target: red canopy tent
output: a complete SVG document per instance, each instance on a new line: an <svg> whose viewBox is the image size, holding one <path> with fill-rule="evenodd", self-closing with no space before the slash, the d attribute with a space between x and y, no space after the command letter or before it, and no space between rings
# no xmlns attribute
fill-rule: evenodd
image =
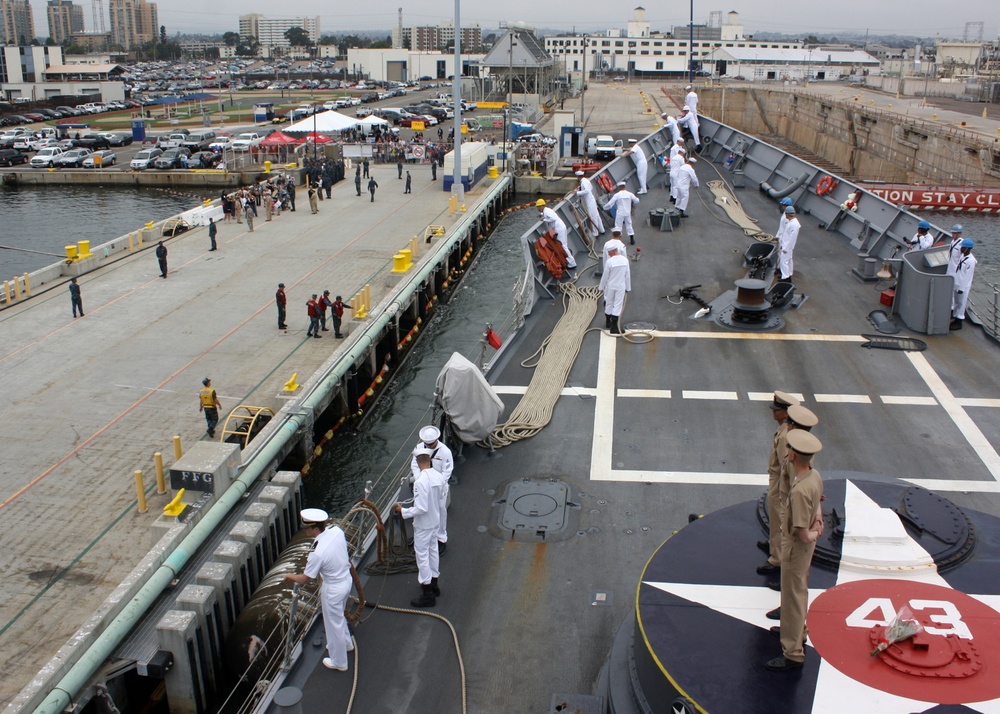
<svg viewBox="0 0 1000 714"><path fill-rule="evenodd" d="M299 143L307 143L324 144L332 142L333 139L325 135L315 132L310 132L297 142Z"/></svg>
<svg viewBox="0 0 1000 714"><path fill-rule="evenodd" d="M285 146L297 143L296 139L280 131L275 131L259 143L262 147L276 147Z"/></svg>

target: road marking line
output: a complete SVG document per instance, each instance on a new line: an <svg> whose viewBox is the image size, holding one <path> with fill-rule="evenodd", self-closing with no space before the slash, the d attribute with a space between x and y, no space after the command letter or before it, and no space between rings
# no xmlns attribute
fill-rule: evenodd
<svg viewBox="0 0 1000 714"><path fill-rule="evenodd" d="M950 391L922 353L914 352L904 352L938 401L957 426L981 460L996 480L1000 480L1000 456L976 424L962 408L958 400Z"/></svg>
<svg viewBox="0 0 1000 714"><path fill-rule="evenodd" d="M815 394L814 396L816 403L850 403L871 404L871 400L868 395L858 394Z"/></svg>
<svg viewBox="0 0 1000 714"><path fill-rule="evenodd" d="M682 390L682 398L686 399L703 400L720 400L735 401L739 399L738 394L734 391L711 391L689 390Z"/></svg>
<svg viewBox="0 0 1000 714"><path fill-rule="evenodd" d="M672 390L636 389L627 389L621 388L616 391L619 398L657 398L668 399L672 398Z"/></svg>
<svg viewBox="0 0 1000 714"><path fill-rule="evenodd" d="M612 474L613 456L615 396L616 382L616 360L617 340L608 334L601 332L598 359L598 378L595 393L596 398L591 460L591 480L607 480L606 476Z"/></svg>
<svg viewBox="0 0 1000 714"><path fill-rule="evenodd" d="M910 405L933 406L937 406L938 402L934 397L920 396L907 396L885 395L880 395L880 399L884 404L891 405Z"/></svg>
<svg viewBox="0 0 1000 714"><path fill-rule="evenodd" d="M748 392L748 399L751 401L772 402L774 397L772 392ZM786 392L797 399L801 402L805 401L804 395L802 393Z"/></svg>
<svg viewBox="0 0 1000 714"><path fill-rule="evenodd" d="M956 398L956 403L964 407L1000 407L1000 399L976 398Z"/></svg>

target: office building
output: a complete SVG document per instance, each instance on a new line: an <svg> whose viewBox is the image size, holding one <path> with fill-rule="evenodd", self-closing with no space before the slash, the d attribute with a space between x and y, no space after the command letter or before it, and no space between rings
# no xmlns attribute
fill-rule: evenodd
<svg viewBox="0 0 1000 714"><path fill-rule="evenodd" d="M145 0L109 0L109 11L111 24L110 41L112 45L125 50L130 50L138 46L159 38L159 23L156 3L145 2Z"/></svg>
<svg viewBox="0 0 1000 714"><path fill-rule="evenodd" d="M81 34L85 32L83 6L74 4L71 0L48 0L46 9L48 22L49 36L54 42L61 45L71 43L73 34Z"/></svg>
<svg viewBox="0 0 1000 714"><path fill-rule="evenodd" d="M0 0L0 41L1 45L28 45L35 37L32 9L29 0Z"/></svg>

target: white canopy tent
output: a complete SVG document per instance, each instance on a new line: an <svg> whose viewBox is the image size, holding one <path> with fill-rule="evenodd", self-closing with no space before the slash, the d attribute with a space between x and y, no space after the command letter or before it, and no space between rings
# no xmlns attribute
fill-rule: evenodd
<svg viewBox="0 0 1000 714"><path fill-rule="evenodd" d="M382 118L376 116L372 114L365 117L357 123L368 126L381 125L388 125L390 122Z"/></svg>
<svg viewBox="0 0 1000 714"><path fill-rule="evenodd" d="M332 110L329 110L301 120L285 128L284 132L310 132L315 131L319 133L339 132L349 128L356 127L359 123L358 119L350 118Z"/></svg>

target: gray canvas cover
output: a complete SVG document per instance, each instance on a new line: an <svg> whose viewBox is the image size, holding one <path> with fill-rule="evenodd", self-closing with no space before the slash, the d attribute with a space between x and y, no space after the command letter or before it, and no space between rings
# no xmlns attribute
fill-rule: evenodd
<svg viewBox="0 0 1000 714"><path fill-rule="evenodd" d="M474 443L486 438L496 426L503 412L504 405L476 366L456 351L449 359L437 377L436 384L437 399L450 419L454 433L463 443Z"/></svg>

